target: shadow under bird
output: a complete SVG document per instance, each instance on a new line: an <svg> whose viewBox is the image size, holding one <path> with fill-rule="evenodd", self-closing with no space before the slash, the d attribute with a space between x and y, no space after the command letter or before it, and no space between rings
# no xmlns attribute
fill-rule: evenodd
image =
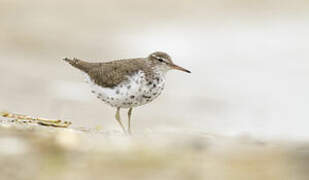
<svg viewBox="0 0 309 180"><path fill-rule="evenodd" d="M155 52L144 58L137 58L117 60L109 62L95 63L83 61L75 58L71 59L67 58L62 59L81 71L86 75L86 80L91 87L92 93L104 102L116 108L116 119L125 134L126 130L120 119L120 108L129 108L128 113L128 133L131 134L131 116L133 108L139 106L149 103L159 96L164 88L165 82L165 78L167 71L174 69L190 73L191 72L173 63L172 59L167 53L161 52Z"/></svg>

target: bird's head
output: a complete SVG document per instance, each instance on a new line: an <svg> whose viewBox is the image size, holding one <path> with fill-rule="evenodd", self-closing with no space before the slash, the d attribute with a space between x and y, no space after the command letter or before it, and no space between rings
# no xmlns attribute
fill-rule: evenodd
<svg viewBox="0 0 309 180"><path fill-rule="evenodd" d="M153 66L154 66L158 69L164 72L167 72L169 70L174 69L182 71L189 73L191 73L190 71L179 66L173 63L172 59L171 58L167 53L161 52L157 51L159 52L155 52L149 55L148 58L151 62Z"/></svg>

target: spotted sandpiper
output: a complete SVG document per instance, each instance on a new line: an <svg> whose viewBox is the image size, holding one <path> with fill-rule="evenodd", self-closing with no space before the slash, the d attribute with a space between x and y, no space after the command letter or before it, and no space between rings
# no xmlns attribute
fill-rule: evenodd
<svg viewBox="0 0 309 180"><path fill-rule="evenodd" d="M164 88L165 82L165 76L167 72L172 69L175 69L190 73L190 71L174 64L171 58L167 53L161 52L155 52L144 58L137 58L117 60L109 62L95 63L87 62L76 58L70 59L65 57L64 60L83 72L86 76L86 81L91 85L92 93L104 102L116 108L116 119L124 132L126 134L126 130L120 119L120 108L129 108L128 113L128 133L131 134L131 116L133 108L139 106L149 103L159 96Z"/></svg>

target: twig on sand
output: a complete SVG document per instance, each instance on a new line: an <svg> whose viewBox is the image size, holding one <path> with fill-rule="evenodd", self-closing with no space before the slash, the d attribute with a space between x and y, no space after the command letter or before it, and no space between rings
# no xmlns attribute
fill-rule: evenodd
<svg viewBox="0 0 309 180"><path fill-rule="evenodd" d="M70 126L72 123L68 121L65 121L50 119L38 117L31 117L33 116L19 114L6 112L1 112L0 115L3 117L16 119L14 120L19 121L26 121L30 123L36 123L39 125L47 126L56 127L66 128Z"/></svg>

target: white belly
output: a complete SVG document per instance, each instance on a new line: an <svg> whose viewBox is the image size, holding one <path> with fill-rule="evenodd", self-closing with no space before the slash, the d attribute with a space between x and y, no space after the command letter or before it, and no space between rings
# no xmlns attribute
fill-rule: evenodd
<svg viewBox="0 0 309 180"><path fill-rule="evenodd" d="M126 82L124 82L113 88L106 88L99 86L93 82L86 73L86 80L90 85L93 93L100 99L106 103L114 107L128 108L143 105L148 103L152 101L160 95L164 87L165 81L164 75L156 74L152 82L146 82L144 72L140 71L134 75Z"/></svg>

